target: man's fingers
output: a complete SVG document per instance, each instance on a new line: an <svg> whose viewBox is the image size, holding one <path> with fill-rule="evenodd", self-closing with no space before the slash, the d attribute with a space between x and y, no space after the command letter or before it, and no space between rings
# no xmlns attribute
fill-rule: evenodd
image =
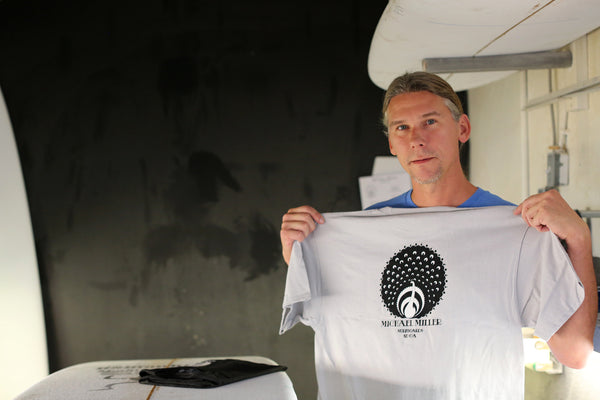
<svg viewBox="0 0 600 400"><path fill-rule="evenodd" d="M515 214L520 214L526 223L539 231L544 232L551 230L560 238L565 240L569 237L573 235L585 236L586 229L580 225L585 224L559 193L557 190L550 190L546 192L533 195L523 201L515 210Z"/></svg>
<svg viewBox="0 0 600 400"><path fill-rule="evenodd" d="M520 215L522 211L523 205L523 203L520 204L516 207L514 211L514 215Z"/></svg>
<svg viewBox="0 0 600 400"><path fill-rule="evenodd" d="M299 242L303 241L306 237L307 236L304 232L297 230L281 230L280 234L282 243L286 245L286 247L291 247L294 241L299 241Z"/></svg>
<svg viewBox="0 0 600 400"><path fill-rule="evenodd" d="M302 206L290 209L283 215L280 234L282 246L282 252L286 263L289 263L289 258L291 253L291 249L294 241L302 241L312 232L316 229L317 223L321 224L325 222L323 217L317 210L310 206Z"/></svg>
<svg viewBox="0 0 600 400"><path fill-rule="evenodd" d="M310 206L302 206L290 209L288 211L284 216L284 218L288 215L291 219L295 216L304 216L309 215L312 219L318 223L324 223L324 218L317 210Z"/></svg>
<svg viewBox="0 0 600 400"><path fill-rule="evenodd" d="M302 220L285 221L282 223L281 230L286 236L290 237L294 236L294 240L303 240L306 236L316 229L316 225L314 221Z"/></svg>

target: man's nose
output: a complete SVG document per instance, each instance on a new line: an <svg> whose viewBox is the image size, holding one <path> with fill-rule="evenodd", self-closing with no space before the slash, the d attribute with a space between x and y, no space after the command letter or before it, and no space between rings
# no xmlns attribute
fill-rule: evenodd
<svg viewBox="0 0 600 400"><path fill-rule="evenodd" d="M416 127L411 130L410 135L410 139L409 144L410 142L411 147L421 147L425 145L425 138L421 129L417 127Z"/></svg>

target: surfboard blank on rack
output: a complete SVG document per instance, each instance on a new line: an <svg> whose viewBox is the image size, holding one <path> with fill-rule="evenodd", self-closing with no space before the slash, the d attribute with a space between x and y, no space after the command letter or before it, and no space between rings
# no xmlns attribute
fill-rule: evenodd
<svg viewBox="0 0 600 400"><path fill-rule="evenodd" d="M139 383L139 371L143 369L190 366L202 366L209 358L180 358L168 360L127 360L90 362L76 365L57 371L30 388L14 400L56 400L122 400L193 400L197 399L210 400L233 399L258 400L297 400L291 380L285 372L278 372L214 388L205 389L159 386ZM265 364L276 364L273 360L258 356L249 356L245 357L227 357Z"/></svg>
<svg viewBox="0 0 600 400"><path fill-rule="evenodd" d="M0 386L0 399L11 399L41 379L48 375L48 361L45 328L39 276L32 229L25 187L16 145L10 121L1 91L0 92L0 275L0 354L2 358L0 365L0 375L2 379Z"/></svg>
<svg viewBox="0 0 600 400"><path fill-rule="evenodd" d="M376 85L385 89L394 78L404 73L422 70L422 60L426 58L473 57L546 51L558 49L585 35L600 26L600 2L587 0L546 0L542 1L528 0L451 0L443 1L421 0L390 0L381 17L373 36L368 61L369 76ZM458 91L465 90L486 84L506 76L514 71L439 74Z"/></svg>

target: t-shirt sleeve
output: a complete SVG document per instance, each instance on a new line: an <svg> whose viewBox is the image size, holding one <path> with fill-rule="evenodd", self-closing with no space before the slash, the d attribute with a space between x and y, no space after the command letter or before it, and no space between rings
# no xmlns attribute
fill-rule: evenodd
<svg viewBox="0 0 600 400"><path fill-rule="evenodd" d="M304 320L305 303L311 299L311 293L306 264L304 259L302 245L298 242L294 242L288 268L283 303L283 314L279 333L282 334L293 327L297 323Z"/></svg>
<svg viewBox="0 0 600 400"><path fill-rule="evenodd" d="M536 335L547 341L570 317L580 306L584 297L584 288L575 271L568 256L557 237L551 232L542 233L532 228L528 228L523 238L517 273L517 293L521 316L521 322L524 327L534 327Z"/></svg>

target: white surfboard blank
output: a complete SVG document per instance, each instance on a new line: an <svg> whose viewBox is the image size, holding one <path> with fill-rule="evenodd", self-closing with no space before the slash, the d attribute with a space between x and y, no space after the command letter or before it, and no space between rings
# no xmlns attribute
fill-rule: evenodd
<svg viewBox="0 0 600 400"><path fill-rule="evenodd" d="M390 0L380 19L373 36L368 61L369 76L376 85L385 89L395 77L404 73L423 70L422 61L429 58L475 57L537 52L559 49L600 26L600 2L587 0L570 0L566 1L552 0L450 0L442 1L420 0ZM440 74L457 90L466 90L488 83L506 76L515 71L495 71L491 72L473 72Z"/></svg>
<svg viewBox="0 0 600 400"><path fill-rule="evenodd" d="M231 399L259 400L298 400L291 381L286 372L278 372L246 380L215 388L203 389L160 386L139 383L139 371L145 369L190 366L200 366L207 362L209 358L180 358L173 359L97 361L79 364L57 371L25 392L14 400L56 400L119 400L123 399L134 400L192 400L199 399L208 400ZM243 357L223 357L240 359L252 362L272 365L276 364L273 360L258 356L247 356Z"/></svg>
<svg viewBox="0 0 600 400"><path fill-rule="evenodd" d="M40 282L28 204L20 162L10 121L2 93L0 90L0 286L0 352L2 359L0 366L0 374L3 378L0 387L0 399L12 399L33 384L48 375L48 358Z"/></svg>

